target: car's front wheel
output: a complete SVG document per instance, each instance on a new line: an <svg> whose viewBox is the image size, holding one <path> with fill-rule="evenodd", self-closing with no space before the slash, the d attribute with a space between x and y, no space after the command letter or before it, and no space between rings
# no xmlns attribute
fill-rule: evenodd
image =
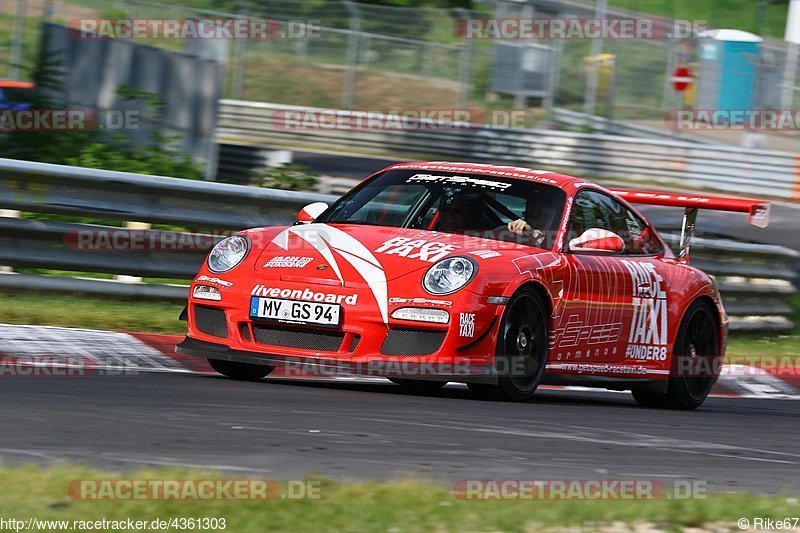
<svg viewBox="0 0 800 533"><path fill-rule="evenodd" d="M214 359L208 359L209 364L214 370L223 375L234 379L251 381L260 379L266 376L272 372L274 367L270 366L236 362Z"/></svg>
<svg viewBox="0 0 800 533"><path fill-rule="evenodd" d="M632 393L635 400L640 406L673 409L693 410L700 406L709 394L716 379L715 369L719 361L718 325L713 309L710 304L703 301L696 301L689 307L680 325L674 349L672 368L666 393L634 389Z"/></svg>
<svg viewBox="0 0 800 533"><path fill-rule="evenodd" d="M545 306L540 296L533 291L523 290L514 295L507 305L500 327L495 363L498 373L498 385L492 385L473 383L468 384L470 391L482 398L521 401L531 397L542 380L548 352L548 333L546 319L547 315Z"/></svg>

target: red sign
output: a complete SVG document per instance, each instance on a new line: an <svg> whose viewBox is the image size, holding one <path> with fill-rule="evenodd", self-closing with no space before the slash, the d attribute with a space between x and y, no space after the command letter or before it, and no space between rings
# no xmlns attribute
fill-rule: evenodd
<svg viewBox="0 0 800 533"><path fill-rule="evenodd" d="M694 83L694 73L687 67L678 65L670 78L670 82L671 82L675 91L680 92L685 91L688 87Z"/></svg>

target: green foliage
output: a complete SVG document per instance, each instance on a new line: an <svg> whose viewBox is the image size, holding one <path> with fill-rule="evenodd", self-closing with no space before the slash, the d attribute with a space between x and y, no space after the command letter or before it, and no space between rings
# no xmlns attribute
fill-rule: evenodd
<svg viewBox="0 0 800 533"><path fill-rule="evenodd" d="M120 85L118 92L120 99L140 104L138 108L148 116L148 120L140 120L139 125L150 130L145 132L149 142L145 144L134 144L129 137L119 133L106 132L100 129L47 131L8 131L3 138L3 156L8 158L120 171L194 179L202 179L204 175L202 168L185 155L168 148L176 139L160 135L157 130L158 114L163 105L158 95ZM60 53L43 53L40 56L31 76L38 88L28 98L31 108L37 110L49 110L64 109L67 105L58 101L54 95L61 94L62 64Z"/></svg>
<svg viewBox="0 0 800 533"><path fill-rule="evenodd" d="M21 522L28 517L44 520L105 520L113 521L165 519L175 517L208 517L225 518L225 531L240 533L315 531L376 532L469 532L492 531L514 532L557 531L681 531L699 527L704 531L737 531L736 522L741 517L765 517L782 524L779 520L797 515L797 499L790 493L768 495L714 492L705 497L649 500L596 499L578 500L572 499L470 500L457 497L446 485L408 479L343 483L309 476L304 479L317 485L319 497L292 501L251 499L186 499L74 500L68 496L68 487L77 480L167 480L246 479L240 474L226 475L216 472L176 468L142 469L125 473L102 471L87 466L62 463L45 468L32 465L0 468L0 517L14 517ZM278 478L282 493L286 494L286 483ZM207 386L225 388L223 381ZM276 386L265 383L253 388Z"/></svg>
<svg viewBox="0 0 800 533"><path fill-rule="evenodd" d="M257 173L252 176L252 183L260 187L290 190L308 190L313 189L317 182L317 176L309 172L307 168L301 165L295 164L287 164L279 167L269 168Z"/></svg>
<svg viewBox="0 0 800 533"><path fill-rule="evenodd" d="M189 179L203 179L203 170L188 157L171 152L161 147L163 137L157 135L155 143L142 146L135 146L122 135L85 145L77 154L64 158L64 164L89 168L106 169L143 174L177 177Z"/></svg>
<svg viewBox="0 0 800 533"><path fill-rule="evenodd" d="M783 38L787 13L788 0L625 0L609 0L609 6L678 19L706 21L710 28L733 28L749 31L759 35Z"/></svg>
<svg viewBox="0 0 800 533"><path fill-rule="evenodd" d="M441 8L471 8L473 2L470 0L361 0L361 3L365 3L389 6L404 7L418 7Z"/></svg>
<svg viewBox="0 0 800 533"><path fill-rule="evenodd" d="M164 103L158 94L138 89L132 88L126 85L120 85L117 89L117 94L119 98L135 102L143 103L153 110L160 110L164 107Z"/></svg>
<svg viewBox="0 0 800 533"><path fill-rule="evenodd" d="M116 9L112 8L100 11L99 18L100 19L110 20L123 19L128 16L126 11L121 9Z"/></svg>

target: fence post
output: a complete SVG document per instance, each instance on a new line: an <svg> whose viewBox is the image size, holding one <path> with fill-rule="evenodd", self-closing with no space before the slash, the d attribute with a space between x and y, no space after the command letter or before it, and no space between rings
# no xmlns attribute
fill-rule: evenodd
<svg viewBox="0 0 800 533"><path fill-rule="evenodd" d="M795 89L797 70L797 65L799 52L798 48L800 41L800 0L790 0L786 26L785 31L785 40L788 44L781 99L781 105L783 109L792 109L792 105Z"/></svg>
<svg viewBox="0 0 800 533"><path fill-rule="evenodd" d="M470 39L464 37L461 44L460 53L459 76L459 84L458 107L462 109L468 107L470 89L471 73L471 69L473 57L473 47ZM469 18L471 12L463 8L457 8L455 11L458 17L465 19Z"/></svg>
<svg viewBox="0 0 800 533"><path fill-rule="evenodd" d="M358 8L352 1L345 1L344 4L350 14L350 27L348 33L347 65L344 82L342 101L342 105L343 109L352 109L354 102L354 96L357 78L357 73L359 58L359 54L361 23L361 16Z"/></svg>
<svg viewBox="0 0 800 533"><path fill-rule="evenodd" d="M21 218L21 211L17 210L5 209L0 209L0 217L17 218ZM4 273L8 273L13 272L13 268L9 266L0 266L0 272Z"/></svg>
<svg viewBox="0 0 800 533"><path fill-rule="evenodd" d="M234 40L233 44L230 48L230 61L232 64L231 93L231 98L236 99L242 99L244 80L247 49L247 40ZM241 0L237 0L236 5L236 14L246 19L250 18L249 4Z"/></svg>
<svg viewBox="0 0 800 533"><path fill-rule="evenodd" d="M473 50L472 44L469 40L465 40L462 44L461 51L459 88L459 108L466 108L469 100L471 73L471 69Z"/></svg>
<svg viewBox="0 0 800 533"><path fill-rule="evenodd" d="M148 230L152 227L150 223L136 222L126 221L124 225L125 228L131 230ZM123 275L119 274L115 276L115 280L119 282L126 283L141 283L144 278L137 276Z"/></svg>
<svg viewBox="0 0 800 533"><path fill-rule="evenodd" d="M599 79L600 65L598 64L589 69L585 95L584 112L589 115L595 115L596 102ZM607 15L607 6L608 0L596 0L595 13L595 18L599 20L605 19ZM602 37L592 40L591 53L591 57L597 57L602 53L604 41Z"/></svg>
<svg viewBox="0 0 800 533"><path fill-rule="evenodd" d="M10 67L9 71L11 79L19 79L20 75L20 70L23 59L24 35L25 18L27 13L26 4L26 0L17 0L17 9L14 21L14 28L10 62Z"/></svg>

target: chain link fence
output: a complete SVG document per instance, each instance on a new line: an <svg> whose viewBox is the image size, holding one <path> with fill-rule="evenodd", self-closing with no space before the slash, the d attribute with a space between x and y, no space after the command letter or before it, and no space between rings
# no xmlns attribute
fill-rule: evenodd
<svg viewBox="0 0 800 533"><path fill-rule="evenodd" d="M758 72L756 108L795 108L798 102L798 59L781 40L771 38L785 22L786 5L760 0L749 2L743 10L730 10L722 0L609 0L609 8L599 11L596 0L482 0L472 10L390 7L335 0L178 0L169 5L139 0L6 0L0 14L0 58L7 77L16 72L11 64L15 44L22 62L29 65L36 55L38 23L47 16L64 23L81 17L186 18L264 17L273 20L287 37L262 40L231 40L219 43L217 55L227 63L225 93L229 98L307 106L382 111L466 108L486 110L518 108L527 110L525 126L533 126L555 106L619 121L637 121L644 125L663 128L665 112L694 106L697 91L675 92L669 79L678 65L697 68L699 43L698 38L634 40L573 39L520 41L463 38L456 29L464 19L645 17L671 23L672 17L695 20L710 27L733 26L768 35L755 62ZM27 4L25 24L14 24L18 5ZM191 48L192 42L153 42L174 49ZM202 4L215 9L199 9Z"/></svg>

